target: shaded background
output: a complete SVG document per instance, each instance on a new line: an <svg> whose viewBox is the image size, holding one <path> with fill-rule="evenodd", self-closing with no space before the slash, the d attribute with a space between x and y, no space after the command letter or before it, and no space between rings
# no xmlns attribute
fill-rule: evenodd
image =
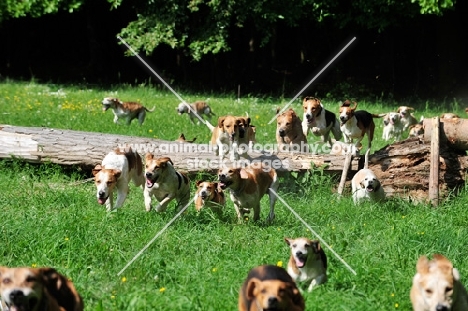
<svg viewBox="0 0 468 311"><path fill-rule="evenodd" d="M231 94L236 97L240 85L241 96L262 94L272 96L294 96L342 48L354 37L358 39L312 85L304 94L322 97L388 98L398 100L410 98L427 99L468 99L467 21L468 11L468 1L458 1L454 10L445 12L443 16L421 15L388 27L383 31L364 29L356 25L339 28L331 23L303 23L298 27L292 28L280 22L277 26L273 40L266 47L259 47L258 42L251 42L253 29L247 26L236 30L230 36L231 51L214 55L205 55L198 63L182 52L166 46L160 46L149 56L143 56L172 86L196 91ZM124 56L126 48L118 43L117 35L136 15L126 3L111 11L106 1L89 1L78 11L73 13L63 12L38 18L25 17L3 21L0 25L0 79L10 78L55 83L79 83L104 86L121 83L160 83L135 57Z"/></svg>

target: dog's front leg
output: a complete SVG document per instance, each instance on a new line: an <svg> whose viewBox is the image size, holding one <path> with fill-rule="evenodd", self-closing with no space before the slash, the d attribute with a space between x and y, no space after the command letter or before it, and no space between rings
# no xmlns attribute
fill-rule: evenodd
<svg viewBox="0 0 468 311"><path fill-rule="evenodd" d="M144 195L145 207L147 212L151 211L152 207L151 205L152 201L151 194L149 190L145 188L143 193Z"/></svg>
<svg viewBox="0 0 468 311"><path fill-rule="evenodd" d="M113 123L114 122L116 124L118 124L118 119L119 119L117 115L114 115Z"/></svg>
<svg viewBox="0 0 468 311"><path fill-rule="evenodd" d="M304 136L308 137L307 136L309 129L308 125L306 121L303 121L302 124L302 129Z"/></svg>
<svg viewBox="0 0 468 311"><path fill-rule="evenodd" d="M106 204L106 211L112 211L114 205L113 202L113 193L110 192L105 204Z"/></svg>
<svg viewBox="0 0 468 311"><path fill-rule="evenodd" d="M115 209L117 209L121 207L126 199L127 196L129 191L128 182L126 181L120 185L119 186L117 190L117 198L115 206Z"/></svg>
<svg viewBox="0 0 468 311"><path fill-rule="evenodd" d="M237 142L233 142L231 145L230 155L230 159L231 161L235 161L239 160L238 147L238 146Z"/></svg>
<svg viewBox="0 0 468 311"><path fill-rule="evenodd" d="M311 292L313 289L317 284L316 280L314 279L313 279L310 284L308 288L308 292Z"/></svg>
<svg viewBox="0 0 468 311"><path fill-rule="evenodd" d="M167 208L168 204L173 200L174 196L168 195L155 207L155 208L157 212L164 212Z"/></svg>

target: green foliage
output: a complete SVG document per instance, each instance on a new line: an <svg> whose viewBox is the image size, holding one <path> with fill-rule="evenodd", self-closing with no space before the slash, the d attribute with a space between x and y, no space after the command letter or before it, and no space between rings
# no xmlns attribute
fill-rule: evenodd
<svg viewBox="0 0 468 311"><path fill-rule="evenodd" d="M410 0L414 3L419 3L420 7L420 10L421 14L435 14L440 15L442 14L444 10L448 9L453 8L454 4L455 4L456 0Z"/></svg>

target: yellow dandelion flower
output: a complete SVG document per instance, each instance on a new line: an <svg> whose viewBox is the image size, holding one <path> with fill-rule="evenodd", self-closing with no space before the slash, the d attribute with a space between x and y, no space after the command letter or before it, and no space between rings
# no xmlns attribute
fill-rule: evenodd
<svg viewBox="0 0 468 311"><path fill-rule="evenodd" d="M244 216L244 220L247 221L250 219L246 216L245 218Z"/></svg>
<svg viewBox="0 0 468 311"><path fill-rule="evenodd" d="M154 131L151 129L149 129L149 132L152 133Z"/></svg>
<svg viewBox="0 0 468 311"><path fill-rule="evenodd" d="M212 272L217 272L217 268L215 266L213 269L212 267Z"/></svg>
<svg viewBox="0 0 468 311"><path fill-rule="evenodd" d="M166 288L164 287L162 287L158 290L162 293L166 291Z"/></svg>
<svg viewBox="0 0 468 311"><path fill-rule="evenodd" d="M397 303L395 303L395 308L398 308L399 306L399 304Z"/></svg>
<svg viewBox="0 0 468 311"><path fill-rule="evenodd" d="M279 231L282 229L279 227L276 229Z"/></svg>
<svg viewBox="0 0 468 311"><path fill-rule="evenodd" d="M115 299L115 296L113 295L111 295L111 299Z"/></svg>
<svg viewBox="0 0 468 311"><path fill-rule="evenodd" d="M332 226L332 230L335 230L335 226Z"/></svg>
<svg viewBox="0 0 468 311"><path fill-rule="evenodd" d="M128 280L127 279L126 277L122 277L121 282L124 283Z"/></svg>
<svg viewBox="0 0 468 311"><path fill-rule="evenodd" d="M64 240L66 241L69 241L69 238L67 237L66 236Z"/></svg>
<svg viewBox="0 0 468 311"><path fill-rule="evenodd" d="M396 295L393 293L391 293L391 297L394 297Z"/></svg>
<svg viewBox="0 0 468 311"><path fill-rule="evenodd" d="M38 265L34 263L30 266L33 268L36 268L37 266Z"/></svg>
<svg viewBox="0 0 468 311"><path fill-rule="evenodd" d="M403 219L407 216L404 215L402 215L402 219Z"/></svg>
<svg viewBox="0 0 468 311"><path fill-rule="evenodd" d="M258 119L259 119L259 115L256 115L255 118Z"/></svg>
<svg viewBox="0 0 468 311"><path fill-rule="evenodd" d="M283 262L282 261L278 261L276 265L279 267L283 267Z"/></svg>

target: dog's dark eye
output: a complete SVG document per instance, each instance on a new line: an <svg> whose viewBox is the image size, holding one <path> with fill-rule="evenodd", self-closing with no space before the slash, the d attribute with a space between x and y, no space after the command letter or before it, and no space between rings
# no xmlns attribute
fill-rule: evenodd
<svg viewBox="0 0 468 311"><path fill-rule="evenodd" d="M36 282L37 278L34 276L29 276L26 278L26 282Z"/></svg>
<svg viewBox="0 0 468 311"><path fill-rule="evenodd" d="M309 244L305 244L306 249L307 248L311 247L311 245Z"/></svg>
<svg viewBox="0 0 468 311"><path fill-rule="evenodd" d="M265 294L267 292L266 289L262 289L261 292L263 294Z"/></svg>
<svg viewBox="0 0 468 311"><path fill-rule="evenodd" d="M297 247L297 244L293 244L292 247L295 247L293 248Z"/></svg>
<svg viewBox="0 0 468 311"><path fill-rule="evenodd" d="M97 181L95 182L100 184L101 182L101 180L95 180Z"/></svg>
<svg viewBox="0 0 468 311"><path fill-rule="evenodd" d="M453 288L451 287L447 287L445 291L447 292L445 293L447 293L453 290Z"/></svg>
<svg viewBox="0 0 468 311"><path fill-rule="evenodd" d="M430 295L434 292L430 289L427 289L425 290L428 295Z"/></svg>
<svg viewBox="0 0 468 311"><path fill-rule="evenodd" d="M287 121L286 126L289 126L291 124L288 122Z"/></svg>
<svg viewBox="0 0 468 311"><path fill-rule="evenodd" d="M111 185L112 183L113 182L109 181L108 180L107 185Z"/></svg>
<svg viewBox="0 0 468 311"><path fill-rule="evenodd" d="M12 282L10 278L6 278L2 280L2 283L5 284L10 284Z"/></svg>

